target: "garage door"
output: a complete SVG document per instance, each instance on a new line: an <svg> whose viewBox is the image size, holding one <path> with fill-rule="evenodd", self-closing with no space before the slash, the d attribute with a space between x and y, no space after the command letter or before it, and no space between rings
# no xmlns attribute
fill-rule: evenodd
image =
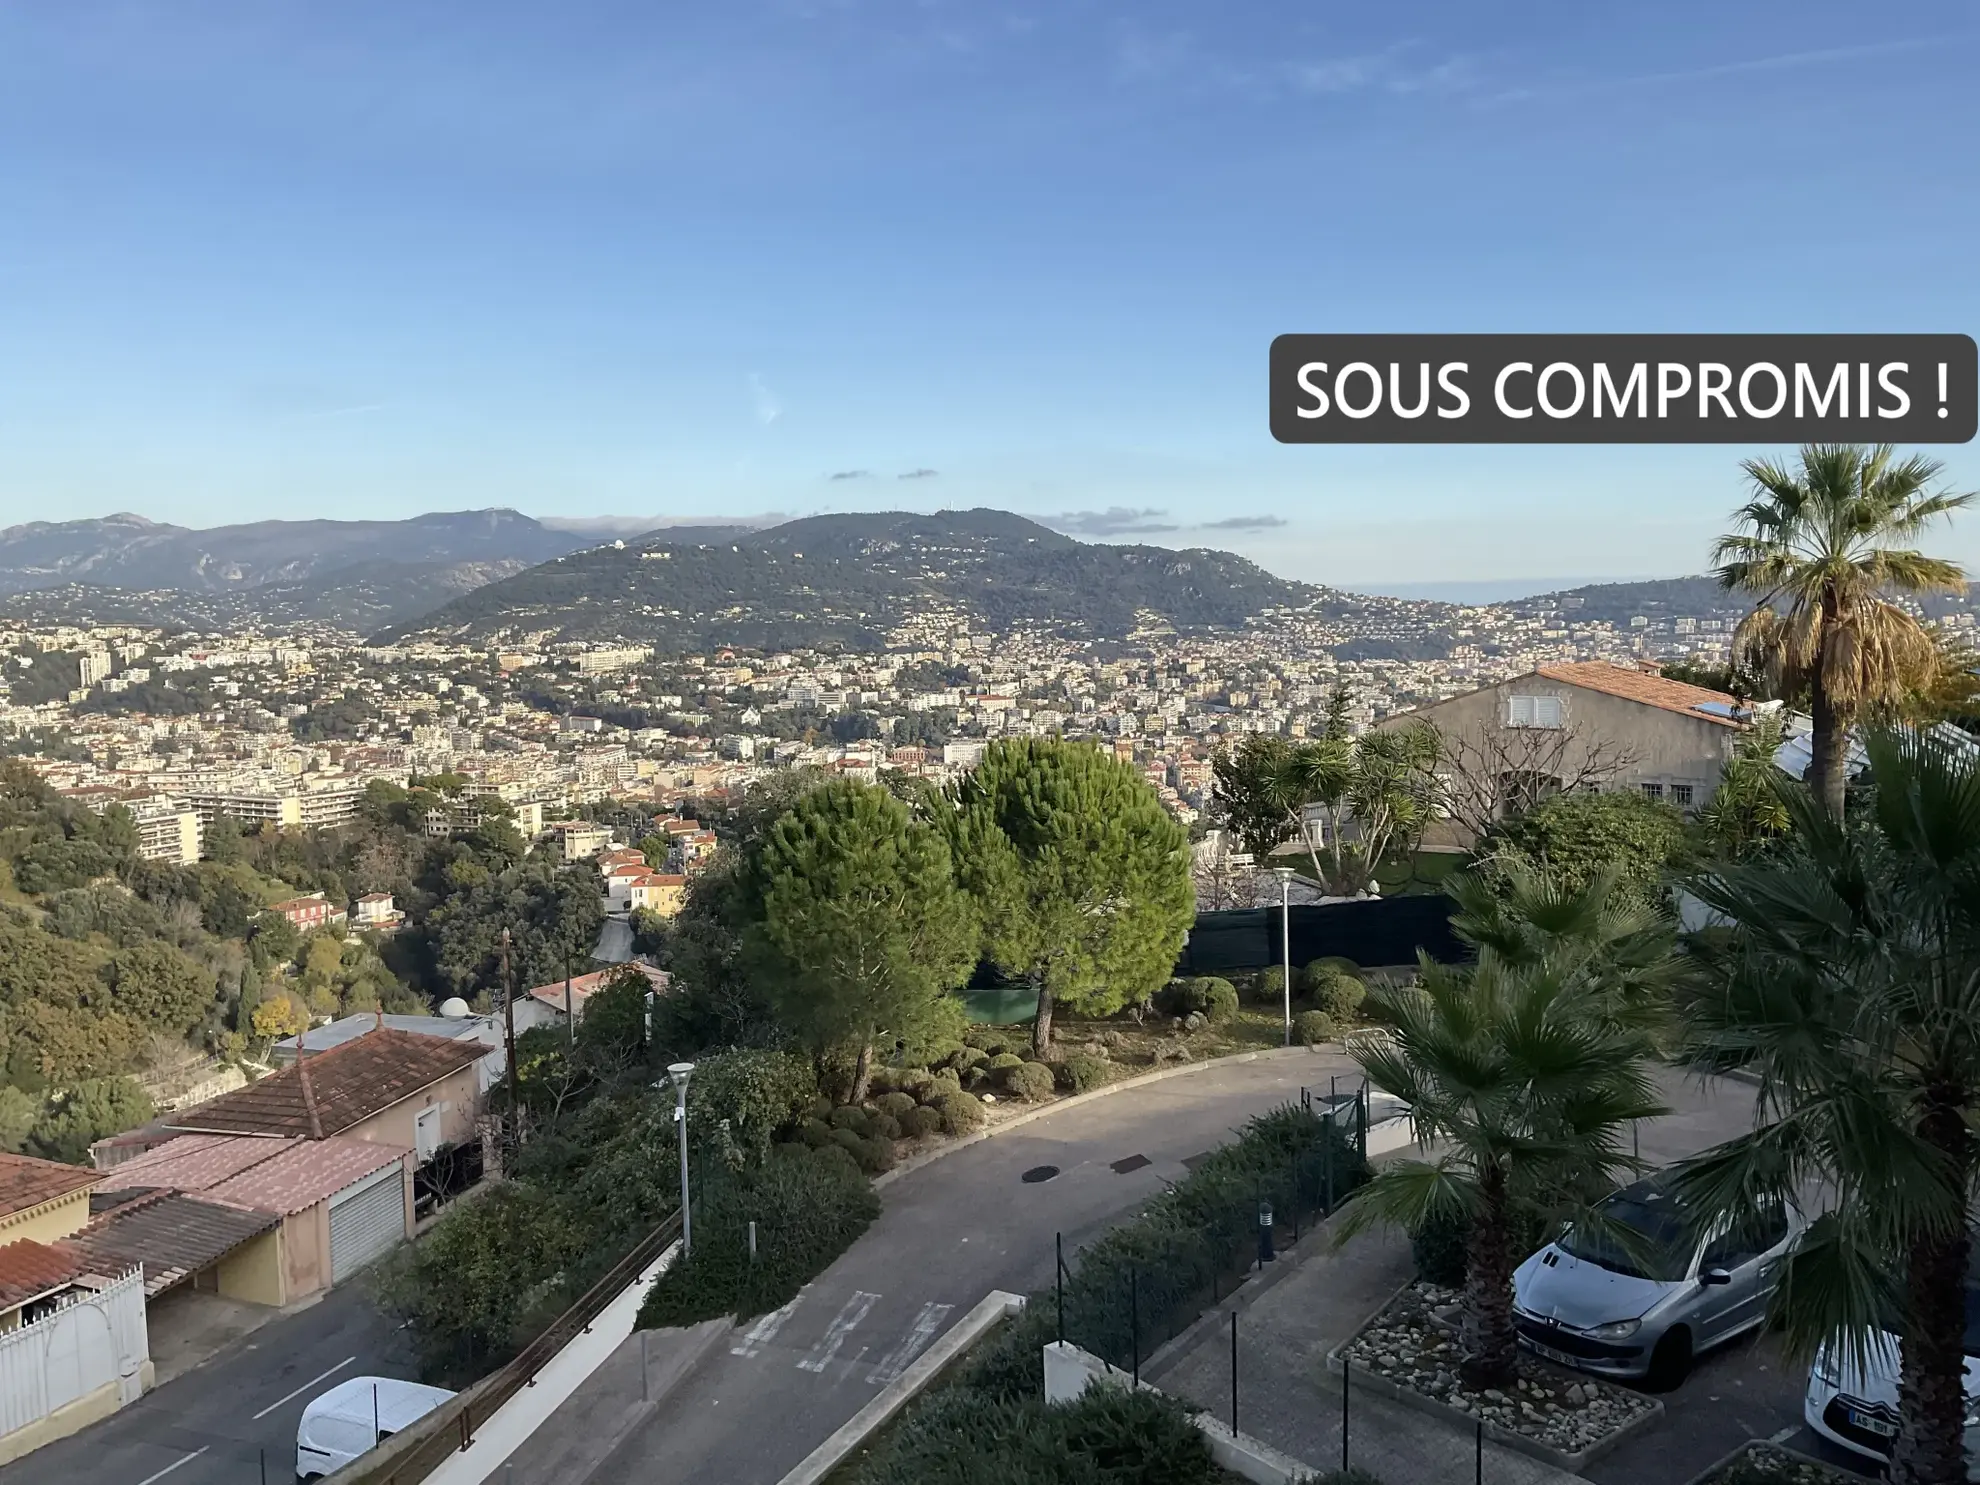
<svg viewBox="0 0 1980 1485"><path fill-rule="evenodd" d="M352 1186L332 1199L329 1216L332 1281L337 1284L405 1238L402 1169L397 1163Z"/></svg>

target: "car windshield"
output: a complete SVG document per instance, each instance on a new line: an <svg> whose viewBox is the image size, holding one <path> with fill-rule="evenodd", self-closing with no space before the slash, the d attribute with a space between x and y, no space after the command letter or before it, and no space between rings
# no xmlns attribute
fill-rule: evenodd
<svg viewBox="0 0 1980 1485"><path fill-rule="evenodd" d="M1677 1282L1686 1276L1694 1243L1674 1195L1642 1181L1606 1199L1597 1209L1605 1220L1602 1228L1569 1228L1557 1245L1574 1257L1620 1274L1661 1282Z"/></svg>

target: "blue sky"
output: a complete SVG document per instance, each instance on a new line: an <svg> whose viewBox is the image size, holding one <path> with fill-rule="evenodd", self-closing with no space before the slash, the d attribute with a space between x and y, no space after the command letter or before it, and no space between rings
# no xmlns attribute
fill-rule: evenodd
<svg viewBox="0 0 1980 1485"><path fill-rule="evenodd" d="M560 1L0 0L0 523L130 511L185 524L510 505L537 515L719 515L994 504L1100 535L1237 549L1288 575L1341 583L1641 575L1692 570L1738 494L1737 449L1278 447L1265 427L1265 348L1283 330L1944 330L1979 329L1980 5L1967 0L1585 3L951 3L947 0ZM1980 517L1938 543L1980 567ZM1963 488L1980 483L1972 447L1940 451Z"/></svg>

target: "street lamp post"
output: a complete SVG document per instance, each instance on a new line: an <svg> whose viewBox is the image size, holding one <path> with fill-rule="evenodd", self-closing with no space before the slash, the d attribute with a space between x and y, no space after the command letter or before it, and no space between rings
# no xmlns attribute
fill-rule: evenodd
<svg viewBox="0 0 1980 1485"><path fill-rule="evenodd" d="M693 1063L677 1062L667 1067L668 1080L676 1094L675 1121L677 1128L681 1186L682 1252L684 1258L691 1250L691 1226L688 1151L686 1123L686 1096L689 1079L693 1071ZM655 1083L655 1089L664 1089L668 1083Z"/></svg>
<svg viewBox="0 0 1980 1485"><path fill-rule="evenodd" d="M1293 868L1278 867L1274 869L1282 888L1282 958L1284 1014L1284 1044L1289 1047L1292 1043L1291 992L1292 975L1289 933L1290 882L1294 874Z"/></svg>

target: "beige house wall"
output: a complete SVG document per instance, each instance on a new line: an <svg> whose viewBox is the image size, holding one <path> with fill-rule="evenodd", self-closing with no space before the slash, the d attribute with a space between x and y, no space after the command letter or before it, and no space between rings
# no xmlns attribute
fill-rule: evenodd
<svg viewBox="0 0 1980 1485"><path fill-rule="evenodd" d="M248 1241L217 1264L217 1291L224 1296L266 1306L279 1307L287 1303L288 1293L284 1269L283 1228L278 1226Z"/></svg>
<svg viewBox="0 0 1980 1485"><path fill-rule="evenodd" d="M1392 728L1420 721L1430 723L1448 740L1527 730L1507 728L1509 699L1514 696L1559 697L1562 703L1562 725L1569 740L1559 759L1561 771L1570 777L1586 767L1597 750L1630 754L1629 761L1600 787L1638 791L1648 784L1660 784L1665 802L1673 802L1673 786L1690 785L1692 792L1688 812L1702 807L1716 789L1741 728L1531 674L1387 719L1381 726ZM1449 820L1426 833L1425 849L1464 850L1474 844L1466 829Z"/></svg>
<svg viewBox="0 0 1980 1485"><path fill-rule="evenodd" d="M87 1223L90 1214L88 1187L0 1219L0 1246L24 1239L47 1243L73 1235Z"/></svg>
<svg viewBox="0 0 1980 1485"><path fill-rule="evenodd" d="M416 1150L415 1121L421 1110L437 1105L442 1108L439 1139L445 1144L460 1144L474 1137L478 1093L477 1064L471 1063L343 1132L344 1136Z"/></svg>
<svg viewBox="0 0 1980 1485"><path fill-rule="evenodd" d="M306 1297L330 1286L328 1202L321 1203L285 1217L279 1230L281 1241L281 1274L285 1303Z"/></svg>

